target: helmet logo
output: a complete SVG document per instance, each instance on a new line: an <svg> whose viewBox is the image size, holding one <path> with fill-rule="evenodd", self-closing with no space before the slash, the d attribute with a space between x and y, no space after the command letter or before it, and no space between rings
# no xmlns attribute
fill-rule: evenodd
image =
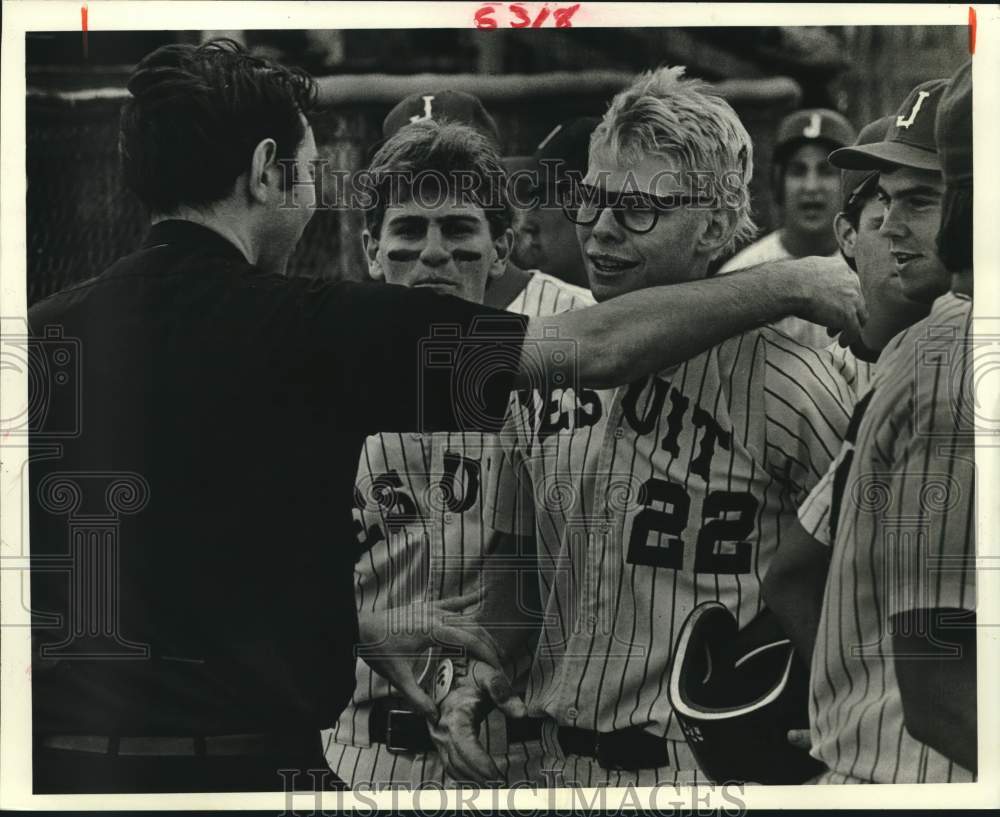
<svg viewBox="0 0 1000 817"><path fill-rule="evenodd" d="M432 101L435 97L435 95L424 95L422 97L424 104L424 110L422 115L418 114L409 117L409 121L412 123L433 118L432 107Z"/></svg>
<svg viewBox="0 0 1000 817"><path fill-rule="evenodd" d="M817 138L821 132L822 119L820 114L815 112L810 115L810 120L808 124L802 131L803 136L810 138Z"/></svg>
<svg viewBox="0 0 1000 817"><path fill-rule="evenodd" d="M918 96L912 109L908 117L904 118L901 114L896 117L896 126L902 128L909 128L914 122L916 117L922 106L924 99L930 96L930 93L925 91L919 91Z"/></svg>

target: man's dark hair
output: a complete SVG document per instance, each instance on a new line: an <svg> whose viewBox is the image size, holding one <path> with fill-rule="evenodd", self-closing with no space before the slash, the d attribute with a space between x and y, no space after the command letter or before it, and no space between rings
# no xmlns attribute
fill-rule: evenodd
<svg viewBox="0 0 1000 817"><path fill-rule="evenodd" d="M942 217L936 243L939 257L947 270L953 274L973 269L973 185L970 181L967 185L947 189L942 209Z"/></svg>
<svg viewBox="0 0 1000 817"><path fill-rule="evenodd" d="M841 213L855 230L859 229L860 223L860 217L864 207L876 196L877 188L873 185L869 195L858 195L851 198L847 203Z"/></svg>
<svg viewBox="0 0 1000 817"><path fill-rule="evenodd" d="M120 120L119 151L127 184L152 213L171 213L181 205L202 206L218 201L232 192L236 179L249 168L255 146L268 137L276 141L278 159L293 159L306 133L302 117L315 106L316 82L307 74L249 54L236 42L222 38L201 45L174 44L155 49L138 64L126 84L132 96L123 107Z"/></svg>
<svg viewBox="0 0 1000 817"><path fill-rule="evenodd" d="M878 175L873 173L858 188L851 193L839 214L844 217L856 232L859 230L861 214L865 207L877 194ZM857 266L854 258L848 257L841 249L840 254L851 269L857 273Z"/></svg>
<svg viewBox="0 0 1000 817"><path fill-rule="evenodd" d="M487 138L473 128L456 122L423 120L405 126L385 142L374 155L363 180L371 197L371 205L365 208L366 227L377 239L387 207L413 200L429 203L442 200L445 194L461 194L463 200L483 208L493 239L498 237L512 225L513 212L509 198L508 177L497 150Z"/></svg>

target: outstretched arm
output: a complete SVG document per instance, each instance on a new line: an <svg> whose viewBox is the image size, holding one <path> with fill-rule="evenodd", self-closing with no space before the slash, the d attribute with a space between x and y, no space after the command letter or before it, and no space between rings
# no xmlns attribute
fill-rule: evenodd
<svg viewBox="0 0 1000 817"><path fill-rule="evenodd" d="M612 388L687 360L740 333L791 314L843 331L845 343L858 336L866 315L857 276L838 259L808 258L772 262L739 272L681 284L653 287L629 293L592 307L528 321L527 340L545 340L555 329L559 339L574 341L580 385L596 388ZM522 355L519 387L535 385L530 374L537 371L537 359Z"/></svg>

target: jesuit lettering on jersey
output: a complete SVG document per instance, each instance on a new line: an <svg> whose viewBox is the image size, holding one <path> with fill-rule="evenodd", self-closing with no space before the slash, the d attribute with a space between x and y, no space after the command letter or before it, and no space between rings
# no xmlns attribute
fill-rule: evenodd
<svg viewBox="0 0 1000 817"><path fill-rule="evenodd" d="M363 522L363 511L379 512L390 534L402 528L424 522L426 515L461 514L471 509L479 499L481 479L481 463L477 460L468 458L456 452L447 451L443 455L443 472L425 475L423 494L415 497L409 485L404 485L403 478L396 469L391 469L372 478L368 484L356 485L354 491L354 512L356 533L362 552L385 537L378 525L370 525L366 532Z"/></svg>
<svg viewBox="0 0 1000 817"><path fill-rule="evenodd" d="M667 418L667 431L660 443L662 449L675 456L679 456L678 442L690 405L690 399L660 377L652 377L652 395L643 402L644 408L640 411L639 404L641 396L645 394L650 380L645 378L630 385L622 400L623 416L632 429L639 435L649 434L656 427L669 393L671 408ZM717 445L726 450L731 450L731 433L721 428L712 415L696 404L690 414L690 421L696 429L703 429L698 454L691 462L691 472L708 481L712 459L715 454Z"/></svg>
<svg viewBox="0 0 1000 817"><path fill-rule="evenodd" d="M551 435L560 431L571 431L596 425L603 416L602 404L596 391L589 389L581 389L578 397L574 389L554 389L543 400L537 390L532 394L533 400L529 398L526 392L519 392L519 397L524 405L535 404L540 410L540 421L538 425L538 440L543 441ZM536 401L541 401L540 407Z"/></svg>

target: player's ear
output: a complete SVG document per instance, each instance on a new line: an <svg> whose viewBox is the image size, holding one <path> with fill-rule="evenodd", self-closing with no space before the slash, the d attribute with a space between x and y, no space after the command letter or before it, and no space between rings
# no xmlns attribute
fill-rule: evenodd
<svg viewBox="0 0 1000 817"><path fill-rule="evenodd" d="M719 207L703 211L704 218L702 221L697 246L701 253L713 257L718 254L731 238L736 226L737 214L733 209Z"/></svg>
<svg viewBox="0 0 1000 817"><path fill-rule="evenodd" d="M248 193L252 201L264 204L271 198L271 192L275 184L280 185L282 168L278 166L276 159L276 143L274 139L267 138L260 141L252 153L248 182Z"/></svg>
<svg viewBox="0 0 1000 817"><path fill-rule="evenodd" d="M374 280L384 280L385 276L384 272L378 252L379 248L379 240L366 228L362 234L362 244L365 255L368 262L369 272L369 276Z"/></svg>
<svg viewBox="0 0 1000 817"><path fill-rule="evenodd" d="M839 246L844 255L853 259L855 256L855 248L857 237L857 231L843 212L839 212L835 217L833 226L835 235Z"/></svg>
<svg viewBox="0 0 1000 817"><path fill-rule="evenodd" d="M488 273L489 278L500 278L506 271L513 247L514 239L513 228L508 228L493 241L495 256Z"/></svg>

